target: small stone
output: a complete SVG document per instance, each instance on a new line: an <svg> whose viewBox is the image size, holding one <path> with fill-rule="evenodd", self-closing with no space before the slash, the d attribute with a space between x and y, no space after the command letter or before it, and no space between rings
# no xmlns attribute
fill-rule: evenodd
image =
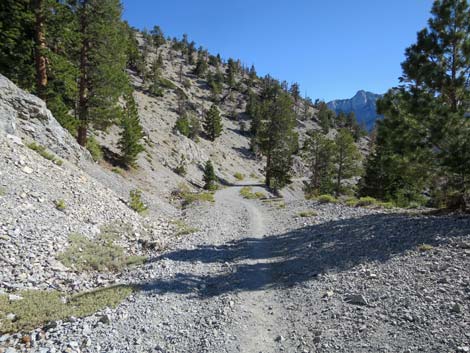
<svg viewBox="0 0 470 353"><path fill-rule="evenodd" d="M27 174L31 174L35 171L33 169L27 166L26 166L21 170L25 173Z"/></svg>
<svg viewBox="0 0 470 353"><path fill-rule="evenodd" d="M405 314L403 317L404 319L410 322L413 322L414 320L413 316L410 314Z"/></svg>
<svg viewBox="0 0 470 353"><path fill-rule="evenodd" d="M453 305L451 311L454 313L461 313L462 311L462 306L459 304L457 303Z"/></svg>
<svg viewBox="0 0 470 353"><path fill-rule="evenodd" d="M9 297L9 301L19 301L24 299L21 296L12 294L9 294L8 299Z"/></svg>
<svg viewBox="0 0 470 353"><path fill-rule="evenodd" d="M0 234L0 240L7 241L11 240L10 239L10 237L6 235Z"/></svg>
<svg viewBox="0 0 470 353"><path fill-rule="evenodd" d="M333 296L334 294L334 292L332 291L327 291L327 292L323 294L322 298L329 298Z"/></svg>
<svg viewBox="0 0 470 353"><path fill-rule="evenodd" d="M364 306L368 305L368 301L367 300L363 295L358 295L352 294L346 296L345 301L350 304L357 305L364 305Z"/></svg>
<svg viewBox="0 0 470 353"><path fill-rule="evenodd" d="M276 337L275 340L277 342L284 342L285 340L285 338L281 335L280 335Z"/></svg>
<svg viewBox="0 0 470 353"><path fill-rule="evenodd" d="M98 321L98 322L108 325L106 324L110 324L110 320L111 321L108 315L103 315L103 317L102 315Z"/></svg>
<svg viewBox="0 0 470 353"><path fill-rule="evenodd" d="M58 325L56 321L52 321L48 323L43 327L43 330L47 332L48 331L52 329L53 329L57 328Z"/></svg>
<svg viewBox="0 0 470 353"><path fill-rule="evenodd" d="M461 346L457 347L457 352L461 352L466 353L470 352L470 347L468 346Z"/></svg>
<svg viewBox="0 0 470 353"><path fill-rule="evenodd" d="M6 315L7 320L12 321L14 321L16 319L16 315L12 313L10 313Z"/></svg>

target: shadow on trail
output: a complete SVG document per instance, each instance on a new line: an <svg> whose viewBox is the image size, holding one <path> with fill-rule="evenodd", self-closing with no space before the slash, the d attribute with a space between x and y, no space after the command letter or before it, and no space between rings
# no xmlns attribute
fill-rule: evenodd
<svg viewBox="0 0 470 353"><path fill-rule="evenodd" d="M166 258L176 261L186 262L219 263L225 264L226 271L205 276L199 276L188 273L179 273L169 280L158 280L142 285L142 290L157 293L165 293L170 292L196 295L204 298L231 292L250 291L293 286L314 278L319 274L327 272L340 272L361 264L376 262L384 262L409 250L417 250L418 245L427 244L435 247L447 243L452 237L468 235L470 228L470 217L417 217L395 214L393 215L370 215L359 218L335 221L301 228L282 234L261 238L247 238L230 242L220 246L202 246L192 250L180 250L167 253L154 261Z"/></svg>

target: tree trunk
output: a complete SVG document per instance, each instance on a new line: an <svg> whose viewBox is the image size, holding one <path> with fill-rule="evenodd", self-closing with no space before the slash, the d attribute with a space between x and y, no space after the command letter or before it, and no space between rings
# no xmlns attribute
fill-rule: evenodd
<svg viewBox="0 0 470 353"><path fill-rule="evenodd" d="M266 174L266 176L265 183L268 188L270 188L271 180L271 153L272 152L268 151L267 156Z"/></svg>
<svg viewBox="0 0 470 353"><path fill-rule="evenodd" d="M86 9L87 3L85 0L82 6L83 6L82 13L80 17L80 30L83 37L81 46L80 61L80 70L79 93L79 104L78 108L79 122L77 141L81 146L85 146L87 142L88 118L88 56L89 42L86 35L87 25L87 14Z"/></svg>
<svg viewBox="0 0 470 353"><path fill-rule="evenodd" d="M48 81L47 72L47 60L45 55L46 47L46 43L44 25L44 21L43 0L34 0L35 20L35 58L36 74L37 94L41 99L46 100L46 90Z"/></svg>

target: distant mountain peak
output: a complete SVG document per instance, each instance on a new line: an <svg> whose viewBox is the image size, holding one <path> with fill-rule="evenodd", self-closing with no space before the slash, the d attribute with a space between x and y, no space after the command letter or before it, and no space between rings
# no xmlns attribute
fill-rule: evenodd
<svg viewBox="0 0 470 353"><path fill-rule="evenodd" d="M340 99L331 101L327 103L329 108L337 113L343 112L346 113L354 112L359 122L363 122L369 130L373 128L376 120L382 117L376 113L376 101L383 96L382 95L363 90L359 90L352 98L348 99Z"/></svg>

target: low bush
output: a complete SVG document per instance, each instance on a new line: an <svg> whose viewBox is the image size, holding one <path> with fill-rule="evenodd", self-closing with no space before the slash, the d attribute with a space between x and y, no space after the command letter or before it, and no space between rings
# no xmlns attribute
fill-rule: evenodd
<svg viewBox="0 0 470 353"><path fill-rule="evenodd" d="M188 235L199 231L199 229L194 227L189 226L187 223L182 220L175 220L174 223L176 226L177 230L175 235L178 237L179 236Z"/></svg>
<svg viewBox="0 0 470 353"><path fill-rule="evenodd" d="M87 141L86 146L87 149L90 153L92 157L95 162L99 161L103 159L103 152L102 148L94 137L90 137Z"/></svg>
<svg viewBox="0 0 470 353"><path fill-rule="evenodd" d="M378 203L376 199L372 197L362 197L357 201L356 206L361 207L377 205L377 203Z"/></svg>
<svg viewBox="0 0 470 353"><path fill-rule="evenodd" d="M143 264L147 258L143 256L126 256L124 248L114 243L118 238L115 234L103 233L94 239L91 239L79 234L71 234L69 237L69 246L65 251L58 255L58 260L62 262L65 266L78 271L97 271L101 272L108 271L117 272L128 266Z"/></svg>
<svg viewBox="0 0 470 353"><path fill-rule="evenodd" d="M331 195L325 194L326 195L321 195L316 198L318 202L323 203L337 203L338 201L335 197Z"/></svg>
<svg viewBox="0 0 470 353"><path fill-rule="evenodd" d="M129 207L133 209L135 211L139 213L144 213L147 209L147 207L142 200L141 195L142 197L142 192L139 190L135 189L130 191L130 196Z"/></svg>
<svg viewBox="0 0 470 353"><path fill-rule="evenodd" d="M198 193L196 192L192 192L186 184L180 183L178 187L173 193L174 196L182 201L182 206L185 207L195 202L215 202L214 196L213 192L207 191L209 192L202 192Z"/></svg>
<svg viewBox="0 0 470 353"><path fill-rule="evenodd" d="M261 199L266 197L265 193L261 192L252 192L252 188L247 186L240 188L240 194L243 198L248 199Z"/></svg>
<svg viewBox="0 0 470 353"><path fill-rule="evenodd" d="M299 218L300 217L302 217L304 218L317 216L317 213L315 211L311 210L304 210L306 211L302 211L298 213Z"/></svg>
<svg viewBox="0 0 470 353"><path fill-rule="evenodd" d="M90 292L86 292L70 295L57 291L28 290L12 293L22 298L21 300L10 301L8 294L0 294L0 334L32 330L51 321L65 320L71 317L81 317L88 316L106 308L115 308L125 299L132 294L135 289L131 286L119 285L98 289ZM5 313L10 313L14 315L14 320L10 320L6 318Z"/></svg>
<svg viewBox="0 0 470 353"><path fill-rule="evenodd" d="M239 172L238 172L234 174L234 176L237 180L241 181L244 180L245 177L244 174L243 174Z"/></svg>
<svg viewBox="0 0 470 353"><path fill-rule="evenodd" d="M428 244L423 244L419 246L418 249L423 252L429 251L433 250L433 246Z"/></svg>
<svg viewBox="0 0 470 353"><path fill-rule="evenodd" d="M28 144L27 143L27 147L36 152L44 158L51 161L55 164L59 166L63 165L63 160L59 159L53 154L47 151L48 150L44 147L33 142Z"/></svg>
<svg viewBox="0 0 470 353"><path fill-rule="evenodd" d="M54 204L57 210L62 211L64 211L66 209L66 205L64 200L63 199L59 199L54 201Z"/></svg>

